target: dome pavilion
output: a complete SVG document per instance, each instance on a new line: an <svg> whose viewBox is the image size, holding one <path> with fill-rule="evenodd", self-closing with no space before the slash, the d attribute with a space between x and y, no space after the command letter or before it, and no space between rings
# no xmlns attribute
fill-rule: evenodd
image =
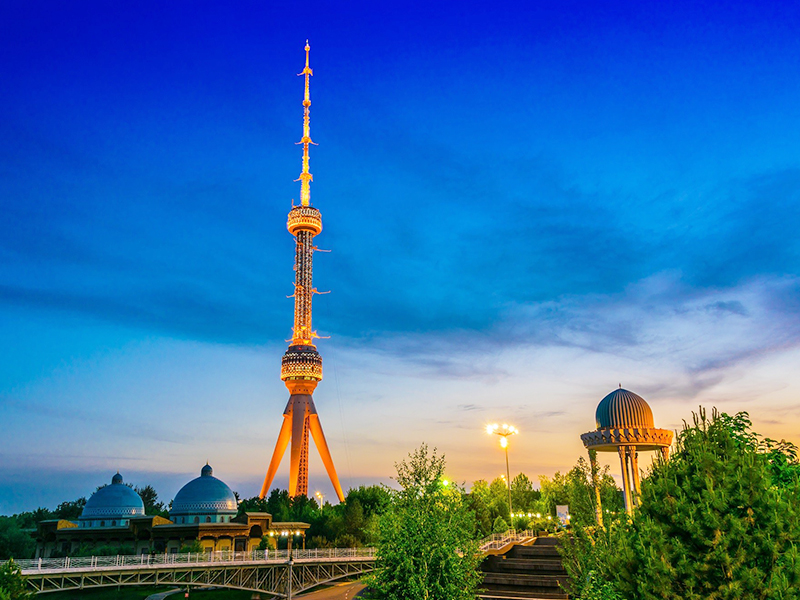
<svg viewBox="0 0 800 600"><path fill-rule="evenodd" d="M585 447L591 451L619 453L621 463L625 504L626 511L630 513L635 505L639 504L640 488L640 480L638 464L638 451L660 451L665 459L668 458L669 450L673 437L673 431L655 428L652 409L643 398L634 393L620 387L602 399L596 410L595 418L597 429L580 435ZM598 522L602 524L602 512L600 504L599 492L594 481L597 494L597 512ZM590 452L590 458L596 468L596 461Z"/></svg>
<svg viewBox="0 0 800 600"><path fill-rule="evenodd" d="M145 515L143 500L132 488L124 484L122 476L118 473L112 477L112 484L101 487L88 499L79 519L79 527L127 527L131 518Z"/></svg>
<svg viewBox="0 0 800 600"><path fill-rule="evenodd" d="M214 476L212 467L207 464L201 469L200 476L190 481L182 487L176 495L170 511L170 519L177 524L204 523L223 523L230 522L231 518L236 516L238 504L235 495L229 486Z"/></svg>

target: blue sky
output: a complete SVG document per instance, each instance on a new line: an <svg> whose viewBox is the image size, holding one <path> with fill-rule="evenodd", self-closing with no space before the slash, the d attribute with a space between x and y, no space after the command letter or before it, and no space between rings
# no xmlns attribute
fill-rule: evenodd
<svg viewBox="0 0 800 600"><path fill-rule="evenodd" d="M583 453L578 434L592 428L595 403L620 383L650 400L659 425L675 429L700 404L750 412L759 431L800 443L800 379L797 374L800 334L800 9L788 3L687 2L381 3L135 3L10 1L0 7L0 288L0 512L23 510L89 493L119 468L132 483L154 483L166 500L207 461L243 496L258 492L287 398L277 367L291 327L292 240L284 220L299 185L303 47L307 37L312 46L312 203L322 211L325 228L317 244L333 252L315 256L315 284L332 294L315 298L314 314L326 370L316 400L344 486L390 480L394 463L424 440L446 452L453 478L467 481L499 474L503 457L480 430L486 421L511 420L520 428L511 468L533 476L567 468ZM312 463L311 484L332 495L319 462Z"/></svg>

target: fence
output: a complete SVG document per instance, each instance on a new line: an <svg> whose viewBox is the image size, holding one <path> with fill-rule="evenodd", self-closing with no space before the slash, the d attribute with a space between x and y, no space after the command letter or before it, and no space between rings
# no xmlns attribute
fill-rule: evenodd
<svg viewBox="0 0 800 600"><path fill-rule="evenodd" d="M250 552L212 552L100 556L31 559L14 561L24 571L57 571L114 568L125 567L129 568L160 567L173 565L248 562L287 562L290 556L289 550L255 550ZM352 558L361 560L375 557L375 548L326 548L321 549L291 550L291 557L295 561L309 560L330 561Z"/></svg>
<svg viewBox="0 0 800 600"><path fill-rule="evenodd" d="M509 543L525 541L536 536L537 532L533 530L523 530L519 531L510 529L505 532L493 534L485 538L481 542L480 549L485 552L491 550L501 548Z"/></svg>

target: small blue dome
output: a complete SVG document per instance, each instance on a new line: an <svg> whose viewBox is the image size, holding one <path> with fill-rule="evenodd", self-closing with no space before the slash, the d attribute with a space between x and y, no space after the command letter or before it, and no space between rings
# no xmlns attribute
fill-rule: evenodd
<svg viewBox="0 0 800 600"><path fill-rule="evenodd" d="M107 485L99 489L88 499L79 520L104 519L121 519L145 514L143 501L139 495L131 488L123 484L123 477L118 473L113 476L111 485Z"/></svg>
<svg viewBox="0 0 800 600"><path fill-rule="evenodd" d="M189 482L180 489L173 501L170 516L187 515L237 514L237 503L235 495L228 485L213 476L213 469L207 464L201 469L201 476Z"/></svg>

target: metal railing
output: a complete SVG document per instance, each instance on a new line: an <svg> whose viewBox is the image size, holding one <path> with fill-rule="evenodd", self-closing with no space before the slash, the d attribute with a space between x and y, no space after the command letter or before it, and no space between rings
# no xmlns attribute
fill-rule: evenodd
<svg viewBox="0 0 800 600"><path fill-rule="evenodd" d="M480 541L480 549L485 552L489 550L501 548L510 543L521 542L537 536L536 530L518 530L510 529L505 532L493 534Z"/></svg>
<svg viewBox="0 0 800 600"><path fill-rule="evenodd" d="M290 554L288 550L254 550L247 552L233 552L227 551L192 553L178 553L102 556L29 559L15 561L23 572L40 571L58 571L127 568L155 568L176 565L199 565L244 562L288 562ZM354 559L361 560L374 558L375 548L335 548L292 550L291 554L293 561L333 561L345 559Z"/></svg>

